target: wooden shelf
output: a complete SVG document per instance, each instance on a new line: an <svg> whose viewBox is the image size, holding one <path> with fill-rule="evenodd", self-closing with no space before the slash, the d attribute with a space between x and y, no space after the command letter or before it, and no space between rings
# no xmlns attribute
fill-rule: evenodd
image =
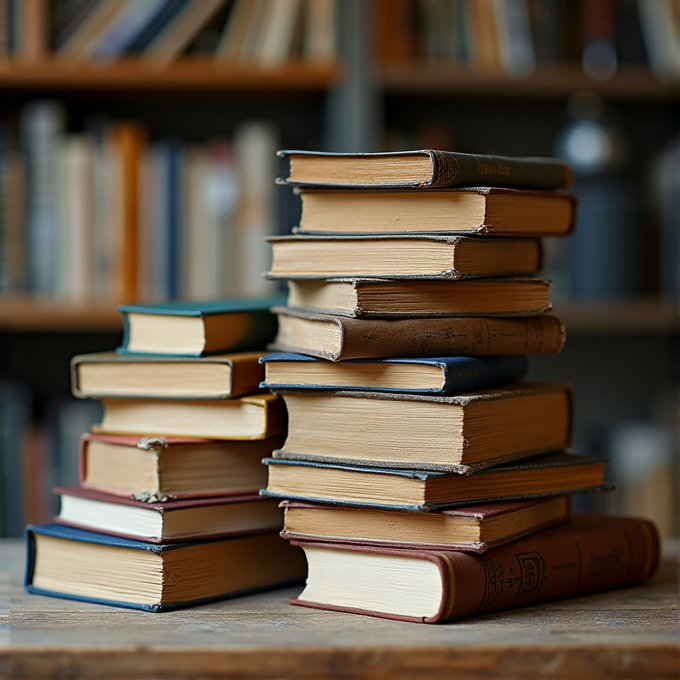
<svg viewBox="0 0 680 680"><path fill-rule="evenodd" d="M261 91L322 91L334 85L340 76L340 67L336 64L314 64L304 61L288 63L267 68L253 65L241 65L221 64L210 59L186 58L162 67L146 63L137 59L127 59L108 64L98 64L90 62L71 62L53 59L39 62L8 60L0 60L0 90L41 90L57 91L80 90L155 90L218 91L222 90Z"/></svg>
<svg viewBox="0 0 680 680"><path fill-rule="evenodd" d="M96 305L78 306L58 302L38 301L27 298L0 298L0 330L51 332L85 331L108 332L122 331L122 318L116 310L115 305Z"/></svg>
<svg viewBox="0 0 680 680"><path fill-rule="evenodd" d="M496 97L539 98L563 98L576 91L585 89L599 93L604 97L623 100L664 101L680 99L680 84L674 81L660 82L645 67L621 67L613 77L605 81L595 81L589 78L578 65L539 69L524 78L513 78L500 73L486 73L453 66L409 62L381 65L378 70L377 81L387 94L427 94Z"/></svg>

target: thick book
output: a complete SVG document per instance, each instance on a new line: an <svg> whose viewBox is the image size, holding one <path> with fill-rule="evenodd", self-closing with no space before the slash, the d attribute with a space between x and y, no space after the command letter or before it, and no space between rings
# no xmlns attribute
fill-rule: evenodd
<svg viewBox="0 0 680 680"><path fill-rule="evenodd" d="M605 460L563 452L559 452L490 468L468 475L411 469L386 468L270 458L263 460L268 467L268 484L261 494L287 499L340 505L384 508L427 512L450 507L541 498L574 493L612 490L604 479Z"/></svg>
<svg viewBox="0 0 680 680"><path fill-rule="evenodd" d="M57 524L28 525L26 532L27 556L25 588L30 593L156 612L201 604L296 583L305 576L304 557L299 549L291 546L275 533L162 545L82 530Z"/></svg>
<svg viewBox="0 0 680 680"><path fill-rule="evenodd" d="M276 307L271 310L278 315L278 334L268 350L306 354L333 361L352 359L402 357L475 356L559 353L566 339L565 327L558 318L549 314L524 317L451 317L445 318L417 317L401 319L357 319L331 315L301 312L284 307Z"/></svg>
<svg viewBox="0 0 680 680"><path fill-rule="evenodd" d="M237 397L257 391L264 375L259 359L264 353L260 351L198 357L184 357L166 356L162 357L104 352L77 355L71 359L71 386L74 396L81 398L103 398L110 397L164 399L216 399Z"/></svg>
<svg viewBox="0 0 680 680"><path fill-rule="evenodd" d="M517 276L532 275L540 270L542 257L540 240L524 238L507 239L426 234L405 235L292 235L267 238L272 246L272 261L268 277L274 279L321 279L344 278L435 279L451 280L497 276Z"/></svg>
<svg viewBox="0 0 680 680"><path fill-rule="evenodd" d="M284 303L279 296L259 298L238 298L200 302L191 301L158 303L153 305L124 305L117 308L123 314L124 326L123 344L117 351L122 354L168 354L188 356L255 350L269 342L276 332L276 319L268 312L271 306Z"/></svg>
<svg viewBox="0 0 680 680"><path fill-rule="evenodd" d="M473 189L453 189L418 191L373 191L365 189L345 190L300 189L302 208L298 231L306 233L461 233L489 235L550 236L566 236L574 230L576 201L573 195L561 192L535 191L481 187Z"/></svg>
<svg viewBox="0 0 680 680"><path fill-rule="evenodd" d="M260 386L271 389L351 390L372 390L390 392L434 394L454 394L496 384L518 380L526 371L528 360L522 355L487 357L465 357L399 358L332 362L300 354L286 353L274 353L263 356L260 360L265 365L265 380Z"/></svg>
<svg viewBox="0 0 680 680"><path fill-rule="evenodd" d="M551 311L549 294L552 281L536 278L502 278L498 279L475 279L456 281L402 281L373 279L344 279L319 281L303 279L289 281L287 307L305 312L325 313L356 318L390 318L462 316L531 316Z"/></svg>
<svg viewBox="0 0 680 680"><path fill-rule="evenodd" d="M130 434L168 436L183 436L213 439L263 439L286 432L286 413L282 400L271 394L253 394L233 399L175 400L159 400L108 398L102 400L104 411L102 422L94 428L96 432L108 434Z"/></svg>
<svg viewBox="0 0 680 680"><path fill-rule="evenodd" d="M156 502L188 498L246 494L255 493L266 484L266 469L261 463L262 458L268 456L283 443L283 436L251 441L225 440L173 437L145 437L86 433L80 438L79 455L79 482L81 487L149 502Z"/></svg>
<svg viewBox="0 0 680 680"><path fill-rule="evenodd" d="M481 555L441 550L404 550L353 545L292 541L304 549L308 564L308 575L305 590L291 603L322 609L341 611L416 622L432 623L472 616L478 616L641 583L653 575L659 562L660 552L659 536L653 524L645 520L582 514L573 516L567 523L494 548Z"/></svg>
<svg viewBox="0 0 680 680"><path fill-rule="evenodd" d="M434 512L417 512L354 506L350 507L334 505L307 503L300 501L282 501L281 505L284 509L284 525L281 535L288 539L384 546L388 547L457 550L480 553L494 547L564 521L569 517L569 496L557 496L550 498L526 501L504 502L446 509Z"/></svg>
<svg viewBox="0 0 680 680"><path fill-rule="evenodd" d="M60 496L60 510L55 522L77 528L157 543L166 543L269 532L282 529L282 512L276 500L266 498L257 494L224 496L160 502L148 502L99 492L75 486L55 487L54 492Z"/></svg>
<svg viewBox="0 0 680 680"><path fill-rule="evenodd" d="M463 474L508 461L567 448L572 440L574 399L572 386L562 383L512 383L448 396L369 391L342 391L276 390L284 399L288 415L288 434L282 448L275 451L272 457L291 459L458 472Z"/></svg>
<svg viewBox="0 0 680 680"><path fill-rule="evenodd" d="M291 150L283 150L278 152L281 157L288 159L290 164L288 177L277 180L281 183L302 186L319 186L389 188L398 187L476 187L483 186L538 189L559 189L568 187L572 182L572 171L568 164L557 158L527 157L508 157L423 149L410 151L367 153L337 153Z"/></svg>

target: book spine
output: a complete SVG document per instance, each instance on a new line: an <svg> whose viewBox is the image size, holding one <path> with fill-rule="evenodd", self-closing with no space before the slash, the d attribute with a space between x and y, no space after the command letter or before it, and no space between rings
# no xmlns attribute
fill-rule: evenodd
<svg viewBox="0 0 680 680"><path fill-rule="evenodd" d="M436 620L442 620L487 614L630 585L644 581L654 573L659 559L659 539L653 524L643 520L609 518L606 522L582 523L577 519L569 532L559 528L540 533L493 549L480 556L448 553L440 553L439 557L448 601ZM455 579L455 590L451 587L453 582L449 574Z"/></svg>
<svg viewBox="0 0 680 680"><path fill-rule="evenodd" d="M567 164L557 160L523 160L505 157L466 155L443 151L431 151L435 171L430 186L437 187L470 186L501 186L509 188L555 189L568 187L572 181L572 172Z"/></svg>
<svg viewBox="0 0 680 680"><path fill-rule="evenodd" d="M557 353L561 350L565 339L564 329L560 320L550 314L531 317L496 318L480 317L429 319L425 322L421 319L378 320L373 321L344 319L340 322L342 330L342 344L339 352L332 360L343 359L386 357L410 357L473 355L472 356Z"/></svg>

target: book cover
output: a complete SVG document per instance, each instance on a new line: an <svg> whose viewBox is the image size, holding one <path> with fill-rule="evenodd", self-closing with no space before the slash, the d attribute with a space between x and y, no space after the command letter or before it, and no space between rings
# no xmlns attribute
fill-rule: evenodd
<svg viewBox="0 0 680 680"><path fill-rule="evenodd" d="M329 364L327 361L305 355L290 353L271 353L260 358L260 362L266 365L272 363L293 362L299 364L320 364L329 379L333 374L332 369L337 369L338 380L326 380L322 382L313 382L313 374L309 382L301 383L272 382L266 377L260 386L269 389L310 389L361 390L431 394L451 394L475 389L490 385L517 380L526 372L527 361L524 355L491 357L442 357L420 358L394 358L367 360L351 360ZM379 372L378 381L382 379L383 372L393 366L424 366L435 367L441 370L442 380L440 387L405 388L401 385L392 387L379 384L375 385L366 385L365 369L377 368ZM360 383L348 384L342 380L350 377Z"/></svg>
<svg viewBox="0 0 680 680"><path fill-rule="evenodd" d="M449 551L417 551L297 541L292 542L305 550L309 565L307 587L299 597L291 600L291 604L423 623L432 623L473 616L478 616L631 585L645 581L655 572L660 558L659 537L654 525L645 520L591 515L576 515L567 523L492 549L481 555ZM361 601L361 589L369 584L382 584L383 590L371 604L349 604L353 595ZM430 572L426 566L423 572L419 566L423 561L435 564L438 576L437 587L428 579L429 593L423 593L424 586L412 581ZM405 601L392 587L409 581L416 590L411 601ZM401 578L390 576L389 569L401 570L412 564L416 575ZM339 570L351 570L352 579L342 579ZM372 555L396 559L369 559ZM416 594L425 594L426 598L414 598ZM316 550L325 553L317 559Z"/></svg>
<svg viewBox="0 0 680 680"><path fill-rule="evenodd" d="M341 153L292 150L283 150L278 152L280 156L290 160L290 172L287 178L279 178L278 183L302 186L408 187L422 187L489 186L511 188L557 189L568 187L572 181L571 168L563 160L552 158L510 157L471 154L424 149L403 152L355 153ZM414 173L409 174L410 165L414 166ZM388 173L393 169L393 177Z"/></svg>

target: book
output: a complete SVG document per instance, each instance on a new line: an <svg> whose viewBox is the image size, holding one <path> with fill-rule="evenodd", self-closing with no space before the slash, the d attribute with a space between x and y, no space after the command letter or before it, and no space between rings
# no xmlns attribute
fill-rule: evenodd
<svg viewBox="0 0 680 680"><path fill-rule="evenodd" d="M236 397L258 391L260 382L264 379L264 368L258 363L263 352L248 352L200 357L166 357L142 356L112 352L99 352L73 356L71 360L71 382L73 395L79 398L121 397L126 398L211 399Z"/></svg>
<svg viewBox="0 0 680 680"><path fill-rule="evenodd" d="M118 308L124 318L124 333L123 344L117 351L122 354L134 353L143 354L170 354L188 356L197 356L254 349L264 346L276 333L276 318L268 312L270 307L282 302L281 298L273 296L264 298L238 298L204 301L180 301L143 305L123 305Z"/></svg>
<svg viewBox="0 0 680 680"><path fill-rule="evenodd" d="M458 356L467 355L479 356L496 355L557 353L562 349L565 339L564 326L558 318L549 314L526 317L461 317L439 318L422 317L403 319L354 319L337 316L300 312L283 307L275 307L271 310L278 315L279 328L275 340L267 347L271 350L306 354L334 361L363 358Z"/></svg>
<svg viewBox="0 0 680 680"><path fill-rule="evenodd" d="M82 487L116 495L125 496L148 502L175 500L179 499L254 493L266 485L266 469L261 463L262 458L268 456L284 442L282 436L253 441L230 441L175 437L140 437L132 435L110 435L87 433L80 438L79 455L79 482Z"/></svg>
<svg viewBox="0 0 680 680"><path fill-rule="evenodd" d="M265 498L257 494L227 496L158 502L147 502L115 495L111 495L75 486L55 487L54 491L60 498L60 511L54 522L83 529L156 543L169 543L182 541L270 532L280 530L282 523L282 512L276 500Z"/></svg>
<svg viewBox="0 0 680 680"><path fill-rule="evenodd" d="M492 547L508 542L566 520L569 515L569 499L566 495L527 501L503 502L454 508L431 512L413 512L356 506L352 507L291 501L282 501L281 505L284 509L284 525L281 535L288 539L407 548L422 548L442 550L458 550L481 553Z"/></svg>
<svg viewBox="0 0 680 680"><path fill-rule="evenodd" d="M316 392L307 390L276 390L284 399L288 415L288 434L282 448L275 451L272 457L290 459L457 472L467 474L473 471L512 460L566 448L570 445L573 426L573 391L571 385L559 383L513 383L447 396L365 391Z"/></svg>
<svg viewBox="0 0 680 680"><path fill-rule="evenodd" d="M200 604L295 583L303 578L305 571L304 558L299 549L292 547L275 533L161 545L72 528L55 524L27 526L26 536L28 556L24 588L31 593L156 612Z"/></svg>
<svg viewBox="0 0 680 680"><path fill-rule="evenodd" d="M233 399L176 400L158 400L107 398L103 399L104 413L101 424L96 427L96 431L107 434L128 434L174 436L191 436L216 439L263 439L283 433L286 427L286 415L282 400L273 394L255 394Z"/></svg>
<svg viewBox="0 0 680 680"><path fill-rule="evenodd" d="M481 470L470 475L413 469L387 468L272 458L263 460L269 469L267 487L260 493L280 498L347 506L357 506L430 512L441 508L548 497L573 493L612 490L604 481L605 460L563 452L559 452Z"/></svg>
<svg viewBox="0 0 680 680"><path fill-rule="evenodd" d="M391 190L298 189L302 204L299 231L306 233L428 233L432 232L495 235L550 236L567 235L574 229L576 200L573 195L562 192L486 188L430 190L425 191Z"/></svg>
<svg viewBox="0 0 680 680"><path fill-rule="evenodd" d="M339 279L331 280L289 280L287 308L358 318L378 317L401 318L431 316L435 317L456 316L536 315L549 311L551 307L549 296L552 281L538 278L500 278L496 279L474 279L457 281L421 280Z"/></svg>
<svg viewBox="0 0 680 680"><path fill-rule="evenodd" d="M344 153L284 150L278 152L281 157L288 159L290 164L288 177L278 179L279 183L302 186L393 187L447 187L466 186L471 187L488 186L508 188L557 189L568 187L572 181L571 168L563 160L552 158L491 156L427 149L409 151L368 153Z"/></svg>
<svg viewBox="0 0 680 680"><path fill-rule="evenodd" d="M332 362L300 354L286 353L274 353L263 356L260 360L265 366L265 377L261 387L274 389L373 390L389 392L452 394L519 379L526 371L527 361L523 355L488 357L463 357L401 358Z"/></svg>
<svg viewBox="0 0 680 680"><path fill-rule="evenodd" d="M644 581L655 572L660 556L659 536L653 524L645 520L582 514L573 516L567 523L492 549L480 556L451 551L406 550L293 541L304 549L308 564L308 575L305 590L291 603L312 607L425 623L432 623L540 604L564 598L633 585Z"/></svg>
<svg viewBox="0 0 680 680"><path fill-rule="evenodd" d="M541 266L541 244L537 239L489 239L477 237L431 235L326 236L292 235L268 238L273 254L269 279L329 278L428 278L452 280L461 278L535 274Z"/></svg>

